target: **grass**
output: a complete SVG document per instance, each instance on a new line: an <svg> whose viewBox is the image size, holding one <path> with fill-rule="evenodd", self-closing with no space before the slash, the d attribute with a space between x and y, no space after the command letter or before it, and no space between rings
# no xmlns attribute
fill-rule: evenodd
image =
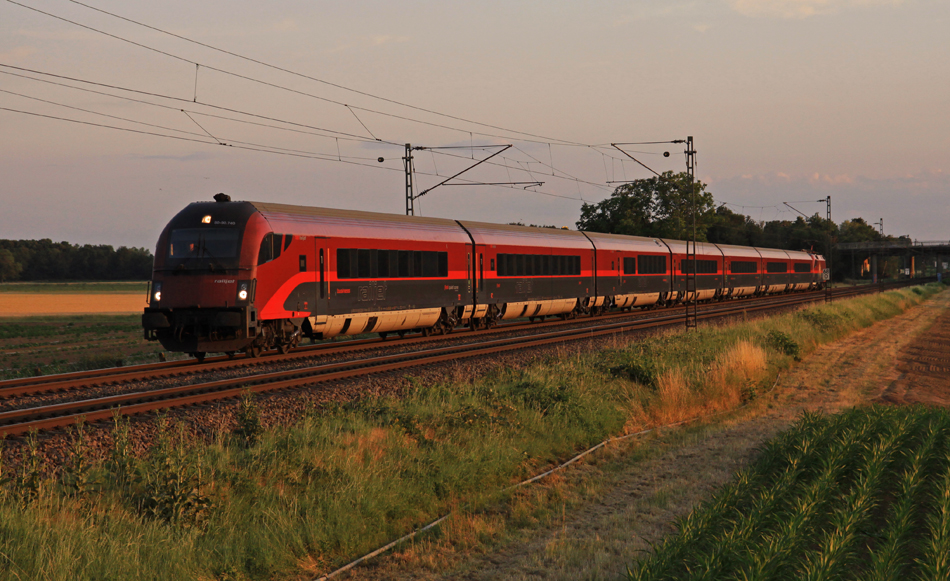
<svg viewBox="0 0 950 581"><path fill-rule="evenodd" d="M778 371L794 362L790 343L804 356L818 345L897 314L944 288L934 285L810 308L769 319L703 328L687 335L670 333L596 352L565 355L520 369L503 369L471 382L461 378L419 389L409 377L404 395L368 399L308 412L297 425L259 432L253 402L245 398L235 434L220 433L208 444L193 442L173 426L160 423L158 443L145 458L130 456L127 429L118 421L108 461L83 464L76 430L69 465L86 467L54 470L23 463L5 487L0 509L0 570L8 577L60 579L142 578L153 579L270 579L325 572L453 509L457 515L433 536L461 550L491 543L509 527L534 526L558 499L558 486L506 491L506 487L612 435L731 408L758 396ZM789 509L789 492L819 473L824 483L855 470L859 439L835 440L836 431L816 420L809 422L815 438L786 436L801 459L774 500L757 509L766 515ZM799 533L823 518L821 508L835 502L833 494L815 487L808 502L797 506ZM732 495L722 500L723 511L751 500L743 488L734 486ZM822 468L819 447L837 447L843 462ZM698 516L696 528L723 527L723 518ZM785 457L775 446L768 469L777 471ZM760 538L761 525L751 525L746 538ZM749 482L772 477L766 469ZM74 483L88 483L80 493ZM784 333L781 343L769 338Z"/></svg>
<svg viewBox="0 0 950 581"><path fill-rule="evenodd" d="M147 291L148 281L122 281L98 282L78 281L76 282L16 282L0 283L0 293L64 294L140 294L144 296Z"/></svg>
<svg viewBox="0 0 950 581"><path fill-rule="evenodd" d="M737 475L732 484L677 523L679 531L631 570L628 578L642 581L692 579L802 579L820 580L854 578L885 579L912 578L930 579L947 578L950 557L950 413L942 409L879 407L857 408L835 417L804 416L795 427L770 444L754 465ZM918 522L926 522L926 527L914 526Z"/></svg>

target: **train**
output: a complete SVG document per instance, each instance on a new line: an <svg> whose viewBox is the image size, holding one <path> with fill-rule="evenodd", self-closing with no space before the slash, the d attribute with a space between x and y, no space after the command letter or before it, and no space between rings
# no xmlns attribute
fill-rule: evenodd
<svg viewBox="0 0 950 581"><path fill-rule="evenodd" d="M322 340L344 335L446 334L460 327L487 329L504 320L596 315L612 309L654 308L692 301L706 302L824 288L827 273L823 256L810 251L791 251L699 242L693 267L685 241L568 230L246 201L232 201L227 194L216 194L213 201L191 203L172 218L159 236L142 324L146 340L159 341L165 350L187 353L201 361L208 352L255 357L270 349L285 354L303 339ZM687 289L687 277L695 269L695 282Z"/></svg>

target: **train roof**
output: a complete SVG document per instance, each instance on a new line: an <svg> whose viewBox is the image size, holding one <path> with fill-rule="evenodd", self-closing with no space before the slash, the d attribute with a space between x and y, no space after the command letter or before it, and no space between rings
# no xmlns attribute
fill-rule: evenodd
<svg viewBox="0 0 950 581"><path fill-rule="evenodd" d="M469 243L468 237L455 220L361 211L291 205L263 202L248 202L258 211L276 232L284 231L315 236L326 236L373 239L401 239L414 240L422 236L433 242Z"/></svg>
<svg viewBox="0 0 950 581"><path fill-rule="evenodd" d="M724 255L717 245L709 242L697 242L696 247L696 252L697 256L712 256L720 258ZM687 254L687 242L678 240L668 239L661 239L670 249L675 254Z"/></svg>
<svg viewBox="0 0 950 581"><path fill-rule="evenodd" d="M715 244L720 248L725 256L731 258L751 258L758 260L762 257L756 248L744 246L723 244Z"/></svg>
<svg viewBox="0 0 950 581"><path fill-rule="evenodd" d="M464 228L469 231L477 244L531 246L572 249L593 250L591 243L581 232L563 229L500 224L466 221L458 221Z"/></svg>
<svg viewBox="0 0 950 581"><path fill-rule="evenodd" d="M669 250L660 239L654 238L603 233L585 231L584 234L593 241L598 250L640 252L657 252L668 253Z"/></svg>

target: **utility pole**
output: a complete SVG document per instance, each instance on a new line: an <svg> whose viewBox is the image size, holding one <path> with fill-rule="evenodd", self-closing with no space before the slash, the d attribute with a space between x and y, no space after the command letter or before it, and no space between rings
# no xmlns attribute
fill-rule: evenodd
<svg viewBox="0 0 950 581"><path fill-rule="evenodd" d="M691 240L687 241L687 258L689 267L686 276L686 287L687 297L685 325L687 329L696 328L698 324L698 300L697 277L697 237L696 216L695 181L696 151L694 147L692 136L688 136L686 142L686 148L685 152L687 169L692 220Z"/></svg>
<svg viewBox="0 0 950 581"><path fill-rule="evenodd" d="M833 299L832 286L834 240L834 236L829 234L828 254L827 261L829 273L829 277L828 284L825 291L825 302L831 303ZM829 193L826 199L827 206L826 210L827 214L827 221L832 224L833 224L831 216L831 197Z"/></svg>
<svg viewBox="0 0 950 581"><path fill-rule="evenodd" d="M692 136L688 136L687 140L679 139L668 141L635 142L621 143L610 143L613 147L638 164L653 173L659 180L669 183L675 187L679 187L677 183L665 177L620 147L622 145L653 145L669 143L674 144L686 143L685 153L689 185L689 197L691 209L692 232L686 243L686 266L680 265L681 274L685 276L685 293L686 315L685 322L687 330L698 326L697 252L697 237L695 187L696 152ZM671 265L671 274L676 281L675 265ZM668 157L670 152L664 152L664 157Z"/></svg>
<svg viewBox="0 0 950 581"><path fill-rule="evenodd" d="M412 147L408 142L405 146L405 157L403 157L405 174L406 202L406 216L414 216L414 205L413 178L414 170L413 166Z"/></svg>

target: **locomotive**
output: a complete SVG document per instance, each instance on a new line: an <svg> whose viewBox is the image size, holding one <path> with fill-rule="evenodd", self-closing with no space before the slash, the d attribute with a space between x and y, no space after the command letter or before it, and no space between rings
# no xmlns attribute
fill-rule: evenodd
<svg viewBox="0 0 950 581"><path fill-rule="evenodd" d="M695 290L687 291L687 273L694 272L685 241L301 206L233 200L219 193L213 202L192 202L171 219L158 239L148 305L141 319L146 339L159 341L166 350L188 353L201 361L207 352L239 353L254 357L271 348L285 354L304 337L314 340L361 334L448 333L463 324L473 329L493 327L500 320L596 314L612 309L653 308L694 300L707 301L823 288L825 261L819 254L698 242L695 254Z"/></svg>

